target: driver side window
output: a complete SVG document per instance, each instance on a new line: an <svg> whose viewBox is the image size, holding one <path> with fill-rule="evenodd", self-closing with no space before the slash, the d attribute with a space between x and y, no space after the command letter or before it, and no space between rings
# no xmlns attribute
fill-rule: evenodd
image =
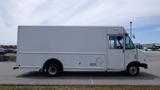
<svg viewBox="0 0 160 90"><path fill-rule="evenodd" d="M123 36L109 36L109 48L112 49L123 49L124 44L123 43L124 41Z"/></svg>

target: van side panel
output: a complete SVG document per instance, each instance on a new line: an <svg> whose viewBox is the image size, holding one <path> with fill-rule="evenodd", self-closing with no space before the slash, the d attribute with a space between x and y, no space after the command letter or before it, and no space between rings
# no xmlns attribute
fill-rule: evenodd
<svg viewBox="0 0 160 90"><path fill-rule="evenodd" d="M19 28L18 49L17 58L18 60L17 65L20 65L21 68L35 68L40 69L46 61L47 60L51 58L56 58L62 62L65 71L93 71L105 71L106 69L106 32L107 34L106 29L105 27L80 27L82 28L76 27L52 27L26 26L20 26Z"/></svg>

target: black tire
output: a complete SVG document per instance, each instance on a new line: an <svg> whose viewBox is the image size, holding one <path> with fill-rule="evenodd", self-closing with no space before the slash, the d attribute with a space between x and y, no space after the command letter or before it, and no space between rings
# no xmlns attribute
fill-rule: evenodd
<svg viewBox="0 0 160 90"><path fill-rule="evenodd" d="M127 74L130 76L137 76L138 75L140 71L138 66L136 65L129 65L127 68Z"/></svg>
<svg viewBox="0 0 160 90"><path fill-rule="evenodd" d="M47 74L50 76L58 76L61 72L60 66L59 65L55 63L53 63L49 64L49 66L47 68Z"/></svg>

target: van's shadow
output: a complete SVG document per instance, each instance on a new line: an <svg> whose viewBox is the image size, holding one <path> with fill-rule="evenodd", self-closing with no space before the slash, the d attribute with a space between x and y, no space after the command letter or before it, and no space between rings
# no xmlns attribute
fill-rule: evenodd
<svg viewBox="0 0 160 90"><path fill-rule="evenodd" d="M63 72L60 76L52 77L47 76L46 74L41 72L37 72L33 71L34 72L30 72L22 74L17 76L17 78L24 78L39 79L65 79L63 80L68 79L103 79L104 81L104 79L108 80L106 79L111 80L152 80L156 78L160 78L160 77L149 73L143 72L139 72L141 73L137 76L134 76L134 77L126 75L126 73L124 72Z"/></svg>

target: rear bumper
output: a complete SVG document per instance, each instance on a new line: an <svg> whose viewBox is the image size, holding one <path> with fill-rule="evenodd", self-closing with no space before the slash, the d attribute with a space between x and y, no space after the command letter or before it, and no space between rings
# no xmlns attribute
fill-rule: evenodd
<svg viewBox="0 0 160 90"><path fill-rule="evenodd" d="M13 67L13 70L18 69L20 68L18 67Z"/></svg>
<svg viewBox="0 0 160 90"><path fill-rule="evenodd" d="M140 63L140 67L142 67L146 69L148 68L148 65L145 63Z"/></svg>

